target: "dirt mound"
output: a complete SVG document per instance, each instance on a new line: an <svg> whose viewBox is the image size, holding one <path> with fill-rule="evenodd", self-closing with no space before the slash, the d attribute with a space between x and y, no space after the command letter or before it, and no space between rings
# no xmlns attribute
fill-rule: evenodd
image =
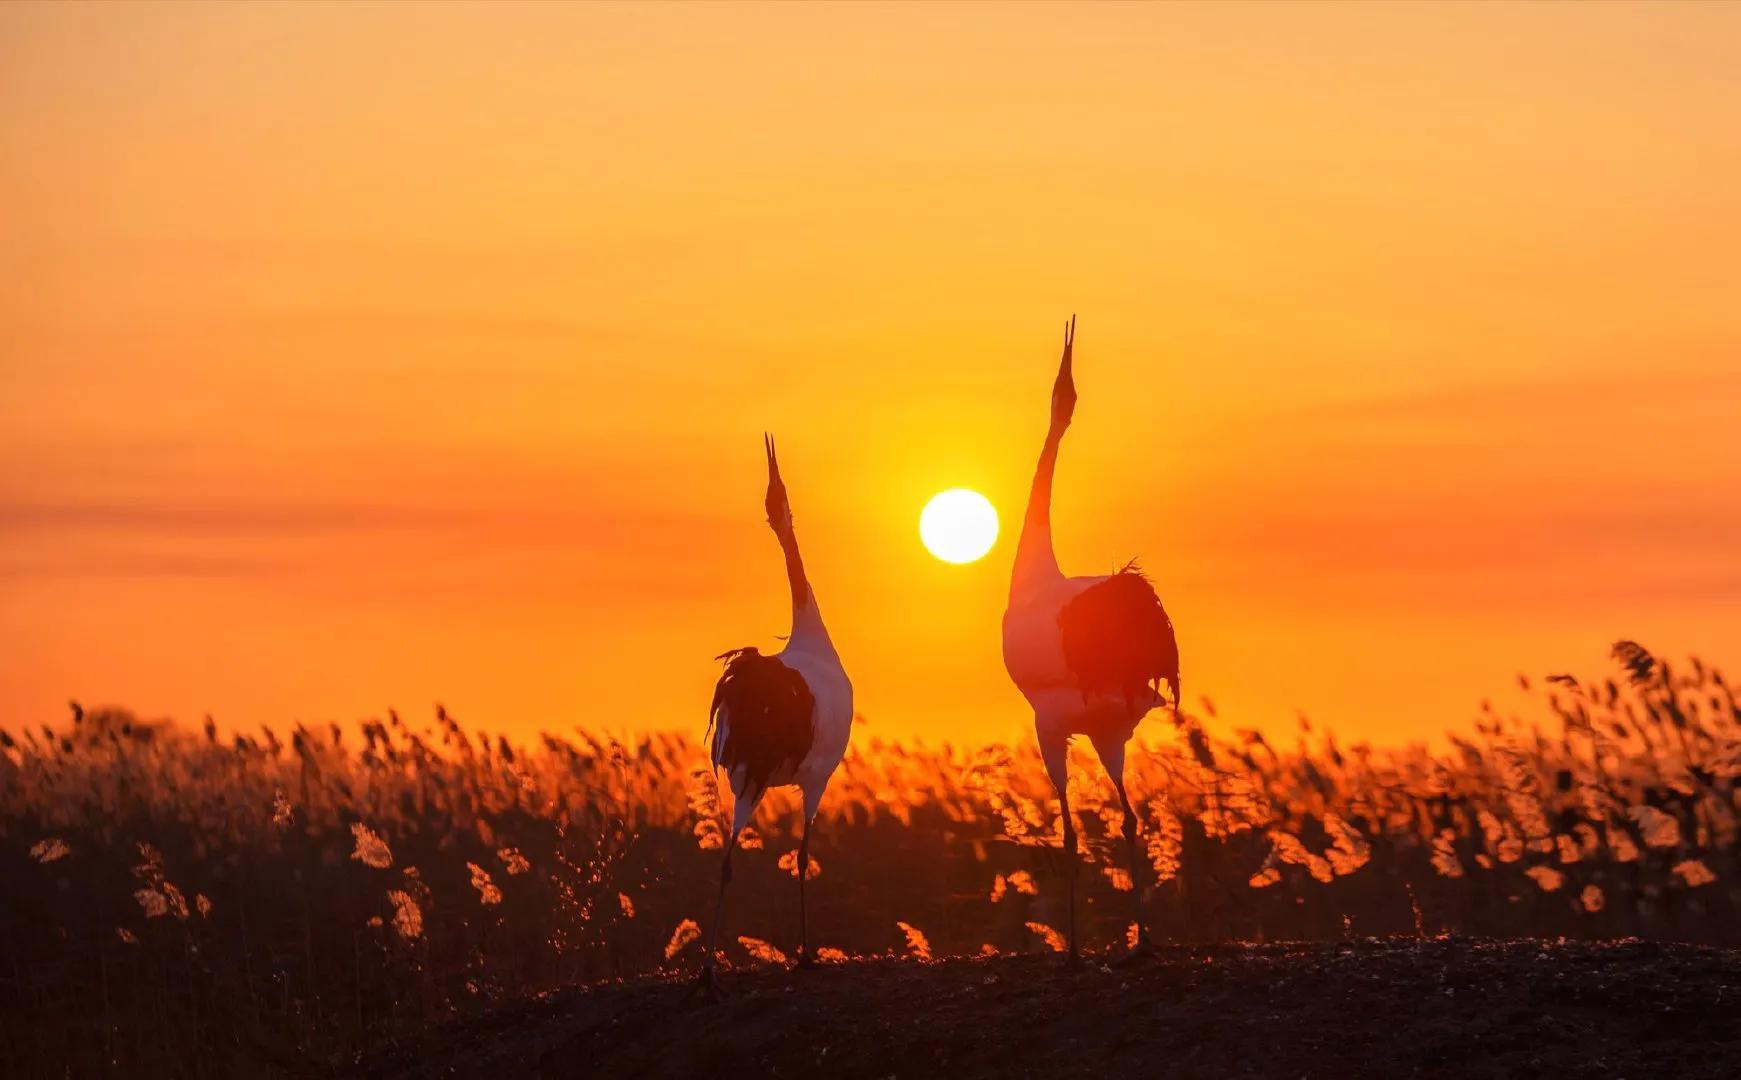
<svg viewBox="0 0 1741 1080"><path fill-rule="evenodd" d="M729 996L715 1003L688 996L688 983L652 980L608 984L550 994L392 1046L358 1064L356 1076L777 1076L990 1078L1147 1075L1392 1077L1412 1075L1733 1077L1741 1062L1741 951L1675 945L1450 939L1164 948L1155 959L1118 967L1096 958L1073 970L1046 956L951 959L931 964L889 959L857 961L805 972L771 968L739 970L722 978Z"/></svg>

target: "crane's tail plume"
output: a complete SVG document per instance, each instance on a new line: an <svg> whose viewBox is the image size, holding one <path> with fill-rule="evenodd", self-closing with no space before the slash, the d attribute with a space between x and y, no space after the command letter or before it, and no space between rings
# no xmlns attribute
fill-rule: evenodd
<svg viewBox="0 0 1741 1080"><path fill-rule="evenodd" d="M1061 609L1058 618L1065 661L1085 697L1099 693L1121 694L1133 702L1158 693L1159 684L1165 682L1173 692L1175 715L1179 712L1180 675L1179 654L1173 625L1152 585L1133 561L1106 579L1082 591Z"/></svg>
<svg viewBox="0 0 1741 1080"><path fill-rule="evenodd" d="M774 656L762 655L754 646L729 651L715 658L726 662L710 706L707 734L712 761L726 769L736 795L757 797L780 776L796 766L810 750L813 733L814 696L801 674Z"/></svg>

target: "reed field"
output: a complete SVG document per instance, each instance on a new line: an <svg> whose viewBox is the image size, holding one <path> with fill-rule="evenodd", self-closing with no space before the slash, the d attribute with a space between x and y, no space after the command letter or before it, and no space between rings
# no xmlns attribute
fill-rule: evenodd
<svg viewBox="0 0 1741 1080"><path fill-rule="evenodd" d="M701 709L690 732L617 740L556 720L533 740L477 729L443 711L330 726L228 733L73 706L71 718L6 733L0 764L0 863L4 869L0 1003L6 1061L22 1075L118 1070L140 1076L322 1071L390 1041L562 986L698 967L729 811L701 748ZM1138 894L1151 935L1160 943L1461 937L1626 938L1738 945L1737 779L1741 774L1741 706L1720 672L1696 660L1670 663L1622 641L1612 678L1530 680L1531 714L1482 718L1430 748L1347 745L1305 722L1259 734L1201 700L1176 720L1158 711L1141 728L1126 771L1145 855L1131 880L1115 793L1086 746L1073 752L1072 807L1085 848L1078 880L1083 947L1112 954L1124 948ZM1061 948L1066 916L1058 805L1031 741L981 746L884 740L873 718L859 725L813 830L809 926L825 961L882 955L918 962L970 954L1046 953ZM772 792L737 858L721 945L729 969L784 963L797 936L797 798Z"/></svg>

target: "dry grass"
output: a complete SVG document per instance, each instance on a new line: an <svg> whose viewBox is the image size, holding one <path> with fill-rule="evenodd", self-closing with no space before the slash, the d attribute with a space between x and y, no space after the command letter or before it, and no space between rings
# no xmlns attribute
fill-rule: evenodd
<svg viewBox="0 0 1741 1080"><path fill-rule="evenodd" d="M359 726L233 736L77 710L70 723L7 737L0 763L0 835L7 959L0 995L9 1060L25 1072L99 1069L195 1075L316 1068L394 1036L516 996L573 982L694 967L716 877L724 806L696 741L671 734L623 744L579 731L522 744L464 728L443 712L421 726L393 717ZM1619 650L1625 679L1586 685L1556 676L1533 723L1489 713L1447 753L1349 746L1303 725L1290 742L1223 726L1208 705L1182 730L1152 720L1128 770L1148 860L1134 883L1125 873L1117 798L1087 754L1073 759L1072 805L1085 846L1082 923L1085 944L1107 948L1127 940L1132 886L1140 889L1156 940L1248 940L1440 933L1652 937L1735 943L1741 710L1722 675L1696 662L1674 670L1633 647ZM1055 949L1064 920L1057 809L1033 746L903 746L865 730L836 778L813 836L812 937L827 959L873 953L919 957ZM738 854L724 941L738 964L777 963L796 946L796 797L774 792L757 819L761 842Z"/></svg>

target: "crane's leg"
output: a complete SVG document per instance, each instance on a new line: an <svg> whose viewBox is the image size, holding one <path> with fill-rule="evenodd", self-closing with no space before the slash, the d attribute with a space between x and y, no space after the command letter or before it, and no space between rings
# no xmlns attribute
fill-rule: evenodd
<svg viewBox="0 0 1741 1080"><path fill-rule="evenodd" d="M1077 934L1076 894L1079 865L1079 854L1077 838L1065 788L1059 787L1064 832L1063 839L1068 865L1068 963L1073 966L1080 962Z"/></svg>
<svg viewBox="0 0 1741 1080"><path fill-rule="evenodd" d="M822 790L805 787L802 806L803 822L798 857L798 869L800 904L800 944L796 967L800 969L815 968L817 964L808 938L805 888L810 860L809 855L809 845L811 826L818 812Z"/></svg>
<svg viewBox="0 0 1741 1080"><path fill-rule="evenodd" d="M1125 743L1108 743L1095 742L1097 753L1106 769L1118 795L1123 815L1122 829L1127 849L1127 865L1132 891L1133 921L1136 928L1136 940L1125 960L1148 957L1154 954L1148 937L1142 903L1145 861L1139 858L1139 818L1130 801L1124 781Z"/></svg>
<svg viewBox="0 0 1741 1080"><path fill-rule="evenodd" d="M689 996L699 991L711 999L716 999L722 994L715 978L715 963L717 935L723 916L723 906L727 887L732 879L732 856L738 841L738 830L734 829L728 841L721 867L720 880L713 919L709 927L703 962L697 981Z"/></svg>
<svg viewBox="0 0 1741 1080"><path fill-rule="evenodd" d="M815 968L816 964L808 941L805 887L809 862L809 845L811 818L807 815L804 820L798 858L798 872L800 903L800 942L798 958L796 966L801 969Z"/></svg>
<svg viewBox="0 0 1741 1080"><path fill-rule="evenodd" d="M693 993L699 990L715 1000L721 993L715 978L716 941L723 918L723 906L727 887L732 879L732 857L742 831L753 815L757 799L739 798L734 809L734 818L722 862L719 888L713 920L709 927L703 964Z"/></svg>
<svg viewBox="0 0 1741 1080"><path fill-rule="evenodd" d="M1079 860L1077 838L1069 806L1067 790L1067 742L1064 736L1050 736L1042 730L1040 737L1042 757L1047 773L1059 795L1063 828L1063 842L1068 874L1068 923L1067 927L1068 955L1067 962L1072 966L1081 963L1077 940L1076 891Z"/></svg>

